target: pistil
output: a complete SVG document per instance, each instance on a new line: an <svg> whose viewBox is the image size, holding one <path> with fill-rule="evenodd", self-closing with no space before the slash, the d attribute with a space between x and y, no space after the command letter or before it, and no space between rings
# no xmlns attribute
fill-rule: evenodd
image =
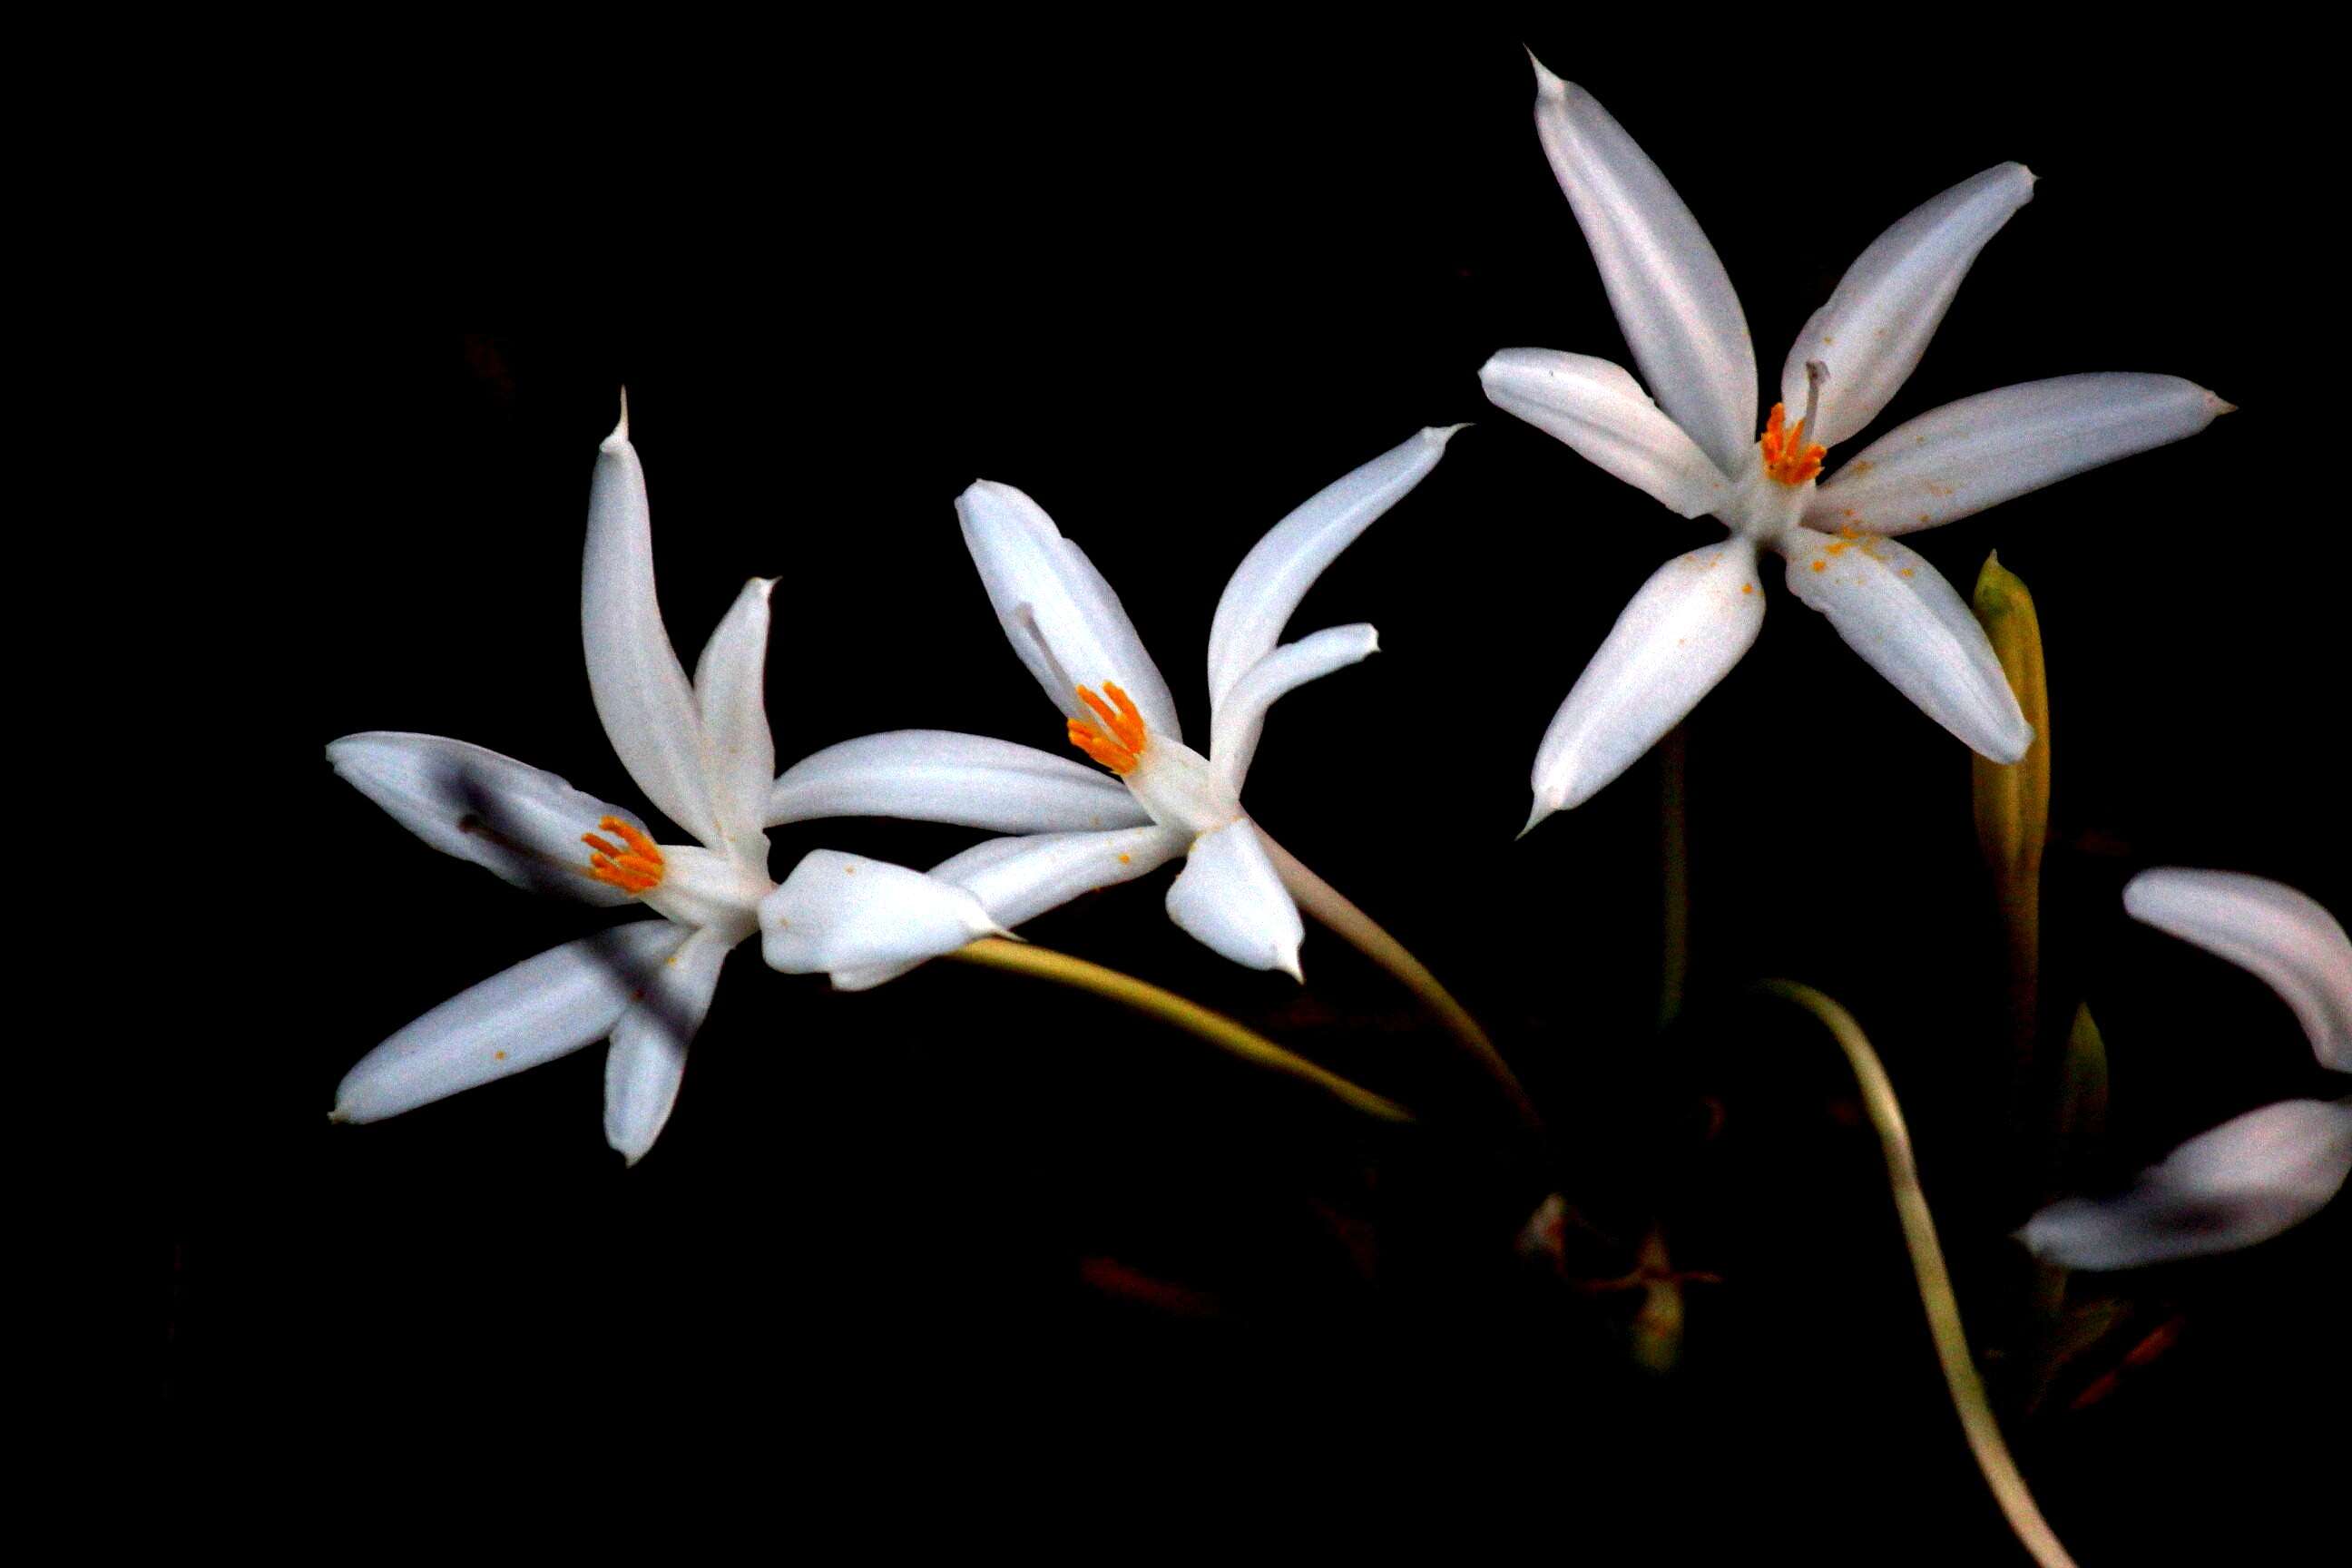
<svg viewBox="0 0 2352 1568"><path fill-rule="evenodd" d="M1790 429L1784 431L1785 404L1774 404L1760 441L1763 466L1768 476L1785 486L1796 487L1817 477L1826 454L1826 447L1819 444L1807 445L1802 438L1808 427L1816 428L1821 387L1829 376L1823 361L1807 361L1808 393L1804 416Z"/></svg>

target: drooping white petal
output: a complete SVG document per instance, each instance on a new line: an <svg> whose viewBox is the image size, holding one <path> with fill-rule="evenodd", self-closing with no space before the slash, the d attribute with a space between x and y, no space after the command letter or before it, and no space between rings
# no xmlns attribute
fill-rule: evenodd
<svg viewBox="0 0 2352 1568"><path fill-rule="evenodd" d="M657 968L645 994L628 1005L613 1028L606 1061L604 1129L608 1144L633 1164L651 1148L674 1107L684 1075L688 1048L708 1013L722 965L732 944L720 931L708 928L693 931L680 949Z"/></svg>
<svg viewBox="0 0 2352 1568"><path fill-rule="evenodd" d="M1530 777L1535 799L1528 827L1553 812L1580 805L1629 767L1688 713L1747 652L1760 629L1764 606L1754 543L1743 536L1670 560L1642 585L1576 683L1545 734Z"/></svg>
<svg viewBox="0 0 2352 1568"><path fill-rule="evenodd" d="M1627 371L1602 359L1543 349L1507 349L1494 355L1480 371L1481 384L1493 404L1569 444L1582 457L1686 518L1713 513L1730 495L1732 486L1689 435L1649 398Z"/></svg>
<svg viewBox="0 0 2352 1568"><path fill-rule="evenodd" d="M879 816L945 823L1010 833L1091 830L1136 826L1149 819L1129 791L1112 777L1069 758L998 740L943 731L908 730L859 737L824 749L801 761L773 782L765 818L772 825L844 816Z"/></svg>
<svg viewBox="0 0 2352 1568"><path fill-rule="evenodd" d="M1788 585L1806 604L1827 616L1845 642L1928 715L1979 753L2000 763L2013 763L2023 755L2033 735L1979 623L1958 593L1927 562L1895 540L1868 536L1844 540L1799 531L1786 539Z"/></svg>
<svg viewBox="0 0 2352 1568"><path fill-rule="evenodd" d="M1265 654L1238 678L1214 713L1211 754L1213 773L1227 790L1239 793L1261 738L1265 716L1274 701L1297 687L1360 661L1378 649L1377 631L1368 624L1356 624L1322 630Z"/></svg>
<svg viewBox="0 0 2352 1568"><path fill-rule="evenodd" d="M764 704L764 677L770 626L770 597L775 580L756 578L749 581L706 645L698 662L693 683L698 717L709 749L710 793L728 849L748 862L765 866L767 845L762 828L768 795L776 773L773 740Z"/></svg>
<svg viewBox="0 0 2352 1568"><path fill-rule="evenodd" d="M1946 405L1912 419L1864 447L1816 491L1803 514L1807 525L1830 531L1849 527L1874 533L1896 534L1943 524L2105 463L2194 435L2231 407L2211 393L2177 376L2134 373L2099 373L2021 384Z"/></svg>
<svg viewBox="0 0 2352 1568"><path fill-rule="evenodd" d="M689 931L664 919L633 922L550 950L486 980L427 1013L383 1041L351 1069L338 1089L335 1118L357 1123L380 1120L582 1048L609 1033L636 992L652 984L656 972L688 939Z"/></svg>
<svg viewBox="0 0 2352 1568"><path fill-rule="evenodd" d="M1297 958L1304 930L1297 906L1280 882L1251 822L1245 816L1192 841L1185 866L1167 892L1167 910L1178 925L1226 959L1254 969L1277 970L1302 980Z"/></svg>
<svg viewBox="0 0 2352 1568"><path fill-rule="evenodd" d="M1979 251L2030 198L2035 177L2022 164L2008 162L1961 182L1913 210L1879 237L1845 272L1828 300L1805 322L1783 367L1780 396L1790 420L1801 417L1808 400L1807 362L1821 361L1829 370L1815 423L1803 433L1806 443L1835 446L1864 429L1913 373Z"/></svg>
<svg viewBox="0 0 2352 1568"><path fill-rule="evenodd" d="M577 790L558 776L473 744L435 736L378 731L347 736L330 744L326 754L335 772L434 848L483 866L510 883L602 905L628 902L628 893L587 876L589 853L581 838L608 815L644 826L635 815Z"/></svg>
<svg viewBox="0 0 2352 1568"><path fill-rule="evenodd" d="M1173 699L1114 592L1081 550L1064 537L1042 508L1016 488L978 480L956 500L963 537L1013 650L1066 716L1092 721L1093 716L1075 691L1082 684L1100 693L1107 683L1117 683L1132 698L1151 731L1181 739Z"/></svg>
<svg viewBox="0 0 2352 1568"><path fill-rule="evenodd" d="M903 867L821 848L809 853L759 908L763 955L770 967L794 973L909 964L950 952L979 937L1003 933L978 900L963 889Z"/></svg>
<svg viewBox="0 0 2352 1568"><path fill-rule="evenodd" d="M608 738L631 777L656 806L706 846L721 842L711 790L705 740L692 689L662 622L656 594L648 510L643 473L626 432L626 416L600 447L592 484L583 583L583 635L592 696Z"/></svg>
<svg viewBox="0 0 2352 1568"><path fill-rule="evenodd" d="M1185 851L1185 836L1154 825L1109 832L1053 833L990 840L964 851L934 868L929 875L970 890L997 924L1013 928L1083 894L1143 876Z"/></svg>
<svg viewBox="0 0 2352 1568"><path fill-rule="evenodd" d="M1757 364L1740 303L1716 252L1678 195L1631 136L1584 90L1554 76L1538 62L1536 120L1540 140L1591 249L1641 374L1658 404L1726 473L1737 473L1757 438Z"/></svg>
<svg viewBox="0 0 2352 1568"><path fill-rule="evenodd" d="M1425 428L1388 452L1336 480L1290 512L1252 547L1225 585L1214 615L1208 645L1208 678L1213 716L1219 711L1234 684L1278 644L1284 629L1307 589L1341 552L1433 469L1458 426Z"/></svg>
<svg viewBox="0 0 2352 1568"><path fill-rule="evenodd" d="M2117 1269L2242 1248L2268 1239L2315 1215L2340 1192L2352 1167L2352 1102L2301 1100L2278 1103L2242 1115L2180 1145L2119 1195L2102 1200L2069 1198L2038 1212L2018 1235L2036 1257L2074 1269Z"/></svg>
<svg viewBox="0 0 2352 1568"><path fill-rule="evenodd" d="M2217 870L2158 868L2137 874L2124 889L2125 908L2134 918L2191 942L2250 971L2267 982L2295 1013L2324 1067L2352 1073L2352 942L2342 924L2316 901L2294 889L2263 878Z"/></svg>

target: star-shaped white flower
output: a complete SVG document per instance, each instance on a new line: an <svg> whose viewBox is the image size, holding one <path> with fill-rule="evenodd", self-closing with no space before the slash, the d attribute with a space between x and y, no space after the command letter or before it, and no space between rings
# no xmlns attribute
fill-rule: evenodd
<svg viewBox="0 0 2352 1568"><path fill-rule="evenodd" d="M2039 1211L2019 1235L2031 1250L2048 1261L2080 1269L2116 1269L2231 1250L2269 1239L2315 1215L2339 1193L2352 1169L2352 1100L2292 1100L2249 1111L2183 1143L2120 1194L2104 1199L2069 1198ZM2158 868L2139 874L2125 889L2126 909L2134 917L2236 963L2267 981L2297 1015L2322 1066L2352 1073L2352 940L2326 909L2295 889L2257 877L2218 871Z"/></svg>
<svg viewBox="0 0 2352 1568"><path fill-rule="evenodd" d="M646 489L623 420L601 447L593 477L583 571L582 630L595 708L623 767L650 802L691 837L692 845L657 844L637 815L575 790L562 778L462 741L377 731L342 738L327 748L334 770L433 847L482 865L509 882L602 905L642 904L659 915L551 949L467 990L401 1029L362 1059L341 1082L334 1116L348 1122L378 1121L608 1038L604 1125L608 1142L633 1163L651 1147L677 1100L688 1044L707 1014L726 953L758 928L758 904L773 889L762 819L776 763L762 697L772 580L750 581L706 645L690 682L674 650L656 604ZM869 932L835 929L833 946L860 960L949 950L995 929L967 893L884 867L866 880Z"/></svg>
<svg viewBox="0 0 2352 1568"><path fill-rule="evenodd" d="M1591 96L1538 66L1537 125L1650 394L1619 365L1587 356L1528 348L1500 352L1480 372L1488 398L1686 517L1714 514L1733 537L1669 562L1637 592L1551 722L1534 765L1531 826L1554 811L1580 805L1639 758L1731 669L1760 629L1759 548L1783 555L1789 587L1919 708L1983 755L2006 763L2022 757L2032 735L1967 603L1927 562L1891 536L1941 524L2111 460L2194 434L2230 405L2179 377L2138 374L2081 374L2012 386L1937 408L1885 434L1817 484L1825 451L1864 429L1908 378L1979 250L2031 196L2033 174L2005 163L1956 185L1904 217L1869 247L1801 331L1781 371L1780 397L1757 439L1757 368L1743 310L1721 263L1687 208L1643 151Z"/></svg>
<svg viewBox="0 0 2352 1568"><path fill-rule="evenodd" d="M1013 648L1065 716L1069 741L1112 773L1024 746L946 731L902 731L861 737L817 752L776 780L766 810L770 826L846 814L950 823L1019 836L988 840L935 868L929 876L968 890L995 922L1012 927L1091 889L1139 877L1181 855L1188 860L1166 896L1171 918L1220 954L1249 967L1298 973L1301 917L1239 798L1270 705L1285 692L1373 653L1378 640L1370 625L1336 626L1277 647L1283 629L1309 586L1340 552L1435 467L1454 430L1429 428L1337 481L1291 512L1249 552L1220 597L1207 650L1213 731L1206 756L1185 744L1169 689L1108 582L1028 495L998 482L975 482L957 501L964 539ZM797 873L761 910L772 963L795 941L797 898L821 896L832 882ZM836 986L870 986L912 967L904 963L834 968Z"/></svg>

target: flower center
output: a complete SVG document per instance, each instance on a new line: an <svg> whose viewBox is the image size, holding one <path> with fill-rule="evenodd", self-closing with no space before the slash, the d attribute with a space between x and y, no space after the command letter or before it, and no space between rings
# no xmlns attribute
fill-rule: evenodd
<svg viewBox="0 0 2352 1568"><path fill-rule="evenodd" d="M1792 428L1784 430L1785 404L1774 404L1759 442L1764 470L1772 479L1793 488L1817 477L1827 451L1823 445L1804 443L1803 437L1808 426L1818 428L1817 417L1821 385L1829 378L1825 364L1819 360L1807 362L1808 393L1805 415Z"/></svg>
<svg viewBox="0 0 2352 1568"><path fill-rule="evenodd" d="M645 833L622 819L609 816L601 818L597 826L620 837L626 847L610 842L594 833L582 834L582 842L593 849L588 867L583 868L586 875L637 897L661 885L666 874L666 860L659 847Z"/></svg>
<svg viewBox="0 0 2352 1568"><path fill-rule="evenodd" d="M1099 717L1100 727L1075 718L1067 721L1067 736L1072 744L1118 775L1127 775L1138 767L1147 745L1147 731L1141 714L1130 698L1116 683L1106 681L1103 687L1110 700L1107 702L1086 685L1076 688L1078 697Z"/></svg>

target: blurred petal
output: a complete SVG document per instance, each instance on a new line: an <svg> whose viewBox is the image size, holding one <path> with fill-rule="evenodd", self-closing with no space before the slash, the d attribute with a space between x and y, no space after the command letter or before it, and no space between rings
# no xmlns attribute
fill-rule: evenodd
<svg viewBox="0 0 2352 1568"><path fill-rule="evenodd" d="M1834 447L1866 427L1912 374L1979 251L2032 196L2034 176L2021 163L2006 163L1944 191L1898 221L1864 251L1801 331L1783 367L1781 398L1791 419L1801 416L1808 397L1807 361L1821 360L1832 373L1822 391L1816 426L1806 430L1805 441Z"/></svg>
<svg viewBox="0 0 2352 1568"><path fill-rule="evenodd" d="M630 776L653 804L701 843L714 847L721 840L708 777L706 745L691 688L665 629L656 596L646 485L636 455L627 437L625 416L600 448L592 485L583 584L583 634L592 695L608 737Z"/></svg>
<svg viewBox="0 0 2352 1568"><path fill-rule="evenodd" d="M891 816L1016 833L1105 829L1139 825L1149 817L1118 779L1070 759L1007 742L942 731L907 730L861 737L825 748L804 759L774 781L765 813L772 825L844 816Z"/></svg>
<svg viewBox="0 0 2352 1568"><path fill-rule="evenodd" d="M978 481L958 498L957 508L964 539L1006 635L1019 657L1066 716L1091 721L1092 714L1076 694L1080 684L1100 692L1106 683L1117 683L1131 696L1151 731L1181 740L1175 710L1166 683L1141 643L1116 595L1080 550L1064 537L1042 508L1019 489L992 481Z"/></svg>
<svg viewBox="0 0 2352 1568"><path fill-rule="evenodd" d="M2000 763L2014 763L2023 755L2033 737L1984 631L1960 595L1922 557L1894 540L1869 536L1849 539L1801 534L1790 540L1787 581L1793 593L1829 619L1847 644L1928 715L1981 754Z"/></svg>
<svg viewBox="0 0 2352 1568"><path fill-rule="evenodd" d="M628 1005L613 1028L606 1061L604 1128L608 1144L633 1164L651 1148L674 1107L686 1066L688 1047L708 1013L722 965L732 945L719 931L698 929L658 969L643 994Z"/></svg>
<svg viewBox="0 0 2352 1568"><path fill-rule="evenodd" d="M1301 979L1297 954L1304 931L1297 908L1279 881L1250 819L1244 816L1194 839L1184 867L1167 894L1168 913L1178 925L1226 959L1254 969L1278 970Z"/></svg>
<svg viewBox="0 0 2352 1568"><path fill-rule="evenodd" d="M1339 478L1290 512L1252 548L1230 579L1216 607L1209 639L1208 675L1213 714L1220 710L1232 686L1278 644L1283 630L1310 585L1340 552L1433 470L1458 426L1425 428L1381 456Z"/></svg>
<svg viewBox="0 0 2352 1568"><path fill-rule="evenodd" d="M2266 1240L2315 1215L2336 1196L2352 1168L2352 1103L2304 1100L2281 1102L2247 1113L2185 1142L2119 1195L2101 1201L2073 1197L2042 1209L2018 1235L2036 1257L2074 1269L2115 1269L2231 1250Z"/></svg>
<svg viewBox="0 0 2352 1568"><path fill-rule="evenodd" d="M1729 497L1730 485L1698 445L1642 391L1629 372L1605 360L1543 349L1509 349L1494 355L1480 371L1481 384L1493 404L1569 444L1582 457L1686 518L1711 513Z"/></svg>
<svg viewBox="0 0 2352 1568"><path fill-rule="evenodd" d="M628 893L588 877L588 854L581 837L607 815L644 826L635 815L577 790L558 776L480 747L440 737L380 731L344 737L328 745L327 756L335 772L434 848L483 866L510 883L603 906L629 902Z"/></svg>
<svg viewBox="0 0 2352 1568"><path fill-rule="evenodd" d="M1531 775L1535 802L1529 827L1552 812L1580 805L1643 755L1729 671L1759 635L1764 611L1753 542L1735 538L1668 561L1638 591L1580 678L1546 732Z"/></svg>
<svg viewBox="0 0 2352 1568"><path fill-rule="evenodd" d="M1726 474L1742 471L1757 437L1757 364L1740 304L1717 255L1682 200L1634 140L1584 90L1554 76L1538 62L1536 120L1540 140L1591 248L1612 305L1643 377L1658 404Z"/></svg>
<svg viewBox="0 0 2352 1568"><path fill-rule="evenodd" d="M781 886L761 901L759 912L764 958L771 967L793 973L910 964L950 952L980 937L1001 932L976 898L960 887L890 863L821 849L807 854Z"/></svg>
<svg viewBox="0 0 2352 1568"><path fill-rule="evenodd" d="M2267 879L2223 871L2163 868L2141 872L2124 889L2125 907L2134 918L2203 948L2261 976L2290 1005L2302 1024L2323 1067L2352 1073L2352 940L2328 910L2300 891Z"/></svg>
<svg viewBox="0 0 2352 1568"><path fill-rule="evenodd" d="M1276 699L1301 685L1363 659L1378 648L1377 632L1370 625L1359 624L1326 629L1267 653L1240 677L1218 706L1213 721L1211 753L1213 773L1227 789L1239 793L1260 740L1266 713Z"/></svg>
<svg viewBox="0 0 2352 1568"><path fill-rule="evenodd" d="M689 937L687 929L664 919L634 922L555 948L518 964L447 1001L387 1038L350 1070L338 1089L335 1118L357 1123L380 1120L577 1050L607 1035L633 998Z"/></svg>
<svg viewBox="0 0 2352 1568"><path fill-rule="evenodd" d="M1873 533L1897 534L1946 523L2108 462L2194 435L2231 407L2211 393L2177 376L2104 372L2013 385L1944 405L1907 422L1866 447L1817 490L1804 512L1807 525L1828 531L1849 527Z"/></svg>
<svg viewBox="0 0 2352 1568"><path fill-rule="evenodd" d="M769 793L776 773L774 748L763 693L770 626L770 599L774 579L753 579L747 583L701 652L693 683L699 721L709 747L709 788L721 830L740 857L765 865L766 846L762 828Z"/></svg>

